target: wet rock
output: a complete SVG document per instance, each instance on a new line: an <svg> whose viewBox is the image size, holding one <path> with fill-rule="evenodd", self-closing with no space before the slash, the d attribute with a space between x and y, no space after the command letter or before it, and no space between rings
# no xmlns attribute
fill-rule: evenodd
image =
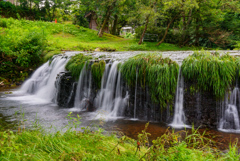
<svg viewBox="0 0 240 161"><path fill-rule="evenodd" d="M75 82L72 77L70 73L68 72L61 72L63 73L59 73L57 77L57 81L55 83L55 87L57 88L56 97L56 101L59 106L64 107L73 107L74 103L75 92L76 86Z"/></svg>

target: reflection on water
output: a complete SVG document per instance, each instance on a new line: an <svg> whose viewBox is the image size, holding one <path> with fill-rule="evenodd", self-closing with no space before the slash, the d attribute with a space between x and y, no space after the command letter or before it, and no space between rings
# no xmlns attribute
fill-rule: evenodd
<svg viewBox="0 0 240 161"><path fill-rule="evenodd" d="M0 89L0 125L6 128L13 129L16 124L21 120L23 116L27 121L23 124L28 128L32 128L34 123L37 119L40 124L48 129L51 127L55 127L55 130L60 130L68 124L68 121L66 117L71 110L66 108L61 108L56 105L52 103L44 103L39 100L35 100L29 96L17 96L14 94L5 94L4 91L11 89ZM89 112L73 112L73 116L80 115L81 119L81 127L87 127L85 126L94 127L99 127L104 129L109 132L120 132L132 138L137 139L138 134L145 128L146 121L134 120L129 119L131 118L123 118L115 120L111 120L105 121L103 118L96 116L97 114ZM214 140L218 143L219 148L223 149L227 149L229 147L229 143L235 140L240 138L240 134L236 134L226 133L218 131L211 129L201 129L199 130L202 134L206 130L208 134L214 136ZM164 134L169 127L167 125L156 122L150 122L147 132L151 134L149 138L151 141ZM99 119L94 119L94 117L101 118ZM189 133L192 129L188 129ZM179 131L178 129L174 131ZM80 130L81 128L77 129Z"/></svg>

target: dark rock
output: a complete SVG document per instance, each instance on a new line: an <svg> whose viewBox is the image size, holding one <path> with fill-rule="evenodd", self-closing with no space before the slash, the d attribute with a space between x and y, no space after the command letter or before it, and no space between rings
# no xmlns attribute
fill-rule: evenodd
<svg viewBox="0 0 240 161"><path fill-rule="evenodd" d="M190 88L193 83L189 82L185 82L184 95L184 110L186 118L186 124L191 125L202 128L217 128L220 111L220 107L218 107L216 98L211 91L207 92L190 92ZM169 104L166 108L161 108L160 105L153 103L151 99L150 93L148 87L142 88L140 84L138 84L137 89L136 113L136 117L141 120L155 121L167 123L171 123L173 119L174 109L174 101ZM64 107L73 107L77 85L75 81L68 72L63 72L58 75L56 83L57 92L56 96L56 100L59 106ZM124 80L121 80L121 86L123 90L123 97L128 93L129 97L128 102L123 114L124 116L132 118L134 117L135 87L129 87ZM92 86L90 98L83 101L85 111L94 111L99 107L94 107L94 100L96 97L99 90L97 86L96 82L92 81Z"/></svg>

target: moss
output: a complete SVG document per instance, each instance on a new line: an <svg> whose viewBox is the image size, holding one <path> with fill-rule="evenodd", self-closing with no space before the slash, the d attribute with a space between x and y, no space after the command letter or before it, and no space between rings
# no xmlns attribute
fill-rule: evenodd
<svg viewBox="0 0 240 161"><path fill-rule="evenodd" d="M135 86L136 78L136 72L138 76L138 78L137 79L142 88L149 87L150 92L152 101L156 103L159 103L162 108L167 107L167 105L172 103L171 102L173 101L177 84L177 81L179 69L179 65L175 62L168 58L163 58L162 55L158 54L140 54L136 56L131 58L120 66L119 66L123 77L127 82L130 86L134 87Z"/></svg>
<svg viewBox="0 0 240 161"><path fill-rule="evenodd" d="M88 56L81 53L79 54L78 54L72 57L71 58L66 65L66 67L65 67L67 71L70 71L73 77L77 80L79 79L79 77L80 73L83 68L85 64L85 63L89 63L89 60L93 59L92 58L92 56Z"/></svg>
<svg viewBox="0 0 240 161"><path fill-rule="evenodd" d="M227 90L233 85L235 85L235 80L238 69L240 67L240 63L239 59L229 55L230 54L225 54L221 56L218 54L211 54L210 52L203 51L199 52L196 52L192 55L188 57L183 61L182 68L182 72L185 79L186 80L190 82L195 82L197 90L208 91L212 91L215 96L219 98L223 98L225 94L226 90Z"/></svg>
<svg viewBox="0 0 240 161"><path fill-rule="evenodd" d="M101 60L100 62L95 62L91 67L92 76L98 87L99 89L101 86L101 81L105 68L105 61Z"/></svg>

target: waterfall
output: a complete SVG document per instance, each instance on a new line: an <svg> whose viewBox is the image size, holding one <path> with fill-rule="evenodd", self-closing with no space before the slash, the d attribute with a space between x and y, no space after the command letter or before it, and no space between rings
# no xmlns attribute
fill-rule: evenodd
<svg viewBox="0 0 240 161"><path fill-rule="evenodd" d="M219 129L220 131L233 132L237 132L240 130L239 119L237 103L237 99L239 99L238 103L239 102L240 102L239 96L240 98L239 88L235 87L232 92L230 96L230 101L228 104L228 98L225 98L225 100L222 104L221 109L221 118L219 122Z"/></svg>
<svg viewBox="0 0 240 161"><path fill-rule="evenodd" d="M197 116L196 116L198 120L201 120L201 94L199 91L197 94L197 99L196 97L197 105L196 103L197 109Z"/></svg>
<svg viewBox="0 0 240 161"><path fill-rule="evenodd" d="M136 72L136 78L135 89L135 93L134 106L134 119L136 119L136 110L137 106L136 108L137 104L137 85L138 73L138 69Z"/></svg>
<svg viewBox="0 0 240 161"><path fill-rule="evenodd" d="M91 72L88 67L87 64L86 62L80 74L79 79L77 86L76 94L74 103L74 107L80 110L83 110L88 108L90 104L90 97L91 93L92 79Z"/></svg>
<svg viewBox="0 0 240 161"><path fill-rule="evenodd" d="M55 85L56 78L59 73L65 71L65 66L68 61L69 60L64 57L66 56L54 56L51 65L49 61L44 64L37 69L33 74L22 86L19 91L22 93L29 94L34 94L36 97L41 98L50 102L54 101L55 97L56 89L54 83Z"/></svg>
<svg viewBox="0 0 240 161"><path fill-rule="evenodd" d="M127 93L125 97L122 97L121 80L121 75L119 71L117 70L117 66L119 62L116 61L111 64L107 64L105 68L105 69L101 84L101 88L96 99L95 100L95 106L99 108L98 112L102 113L107 117L111 118L115 118L122 115L128 99L128 95Z"/></svg>
<svg viewBox="0 0 240 161"><path fill-rule="evenodd" d="M184 95L184 79L181 72L181 68L179 71L178 79L177 88L175 99L174 114L173 122L169 125L172 126L174 128L182 128L187 127L189 126L185 125L185 115L183 107Z"/></svg>

